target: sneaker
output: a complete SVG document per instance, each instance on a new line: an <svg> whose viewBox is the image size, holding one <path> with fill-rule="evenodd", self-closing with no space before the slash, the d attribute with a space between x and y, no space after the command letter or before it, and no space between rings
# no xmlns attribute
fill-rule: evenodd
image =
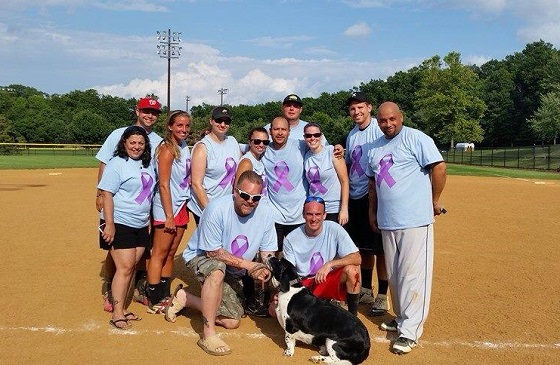
<svg viewBox="0 0 560 365"><path fill-rule="evenodd" d="M146 289L148 284L147 283L146 279L141 279L136 283L133 295L133 300L146 306L148 306L149 302L147 295Z"/></svg>
<svg viewBox="0 0 560 365"><path fill-rule="evenodd" d="M375 316L380 316L385 314L390 309L389 307L389 303L387 297L387 295L382 294L378 294L373 303L371 308L369 312L370 315Z"/></svg>
<svg viewBox="0 0 560 365"><path fill-rule="evenodd" d="M176 288L170 303L164 310L165 320L173 323L176 322L177 315L186 305L186 293L179 293L183 290L183 285L179 284ZM183 297L184 294L184 299Z"/></svg>
<svg viewBox="0 0 560 365"><path fill-rule="evenodd" d="M400 355L405 354L411 352L413 348L417 346L416 342L410 339L401 336L394 342L391 348L391 351L396 354Z"/></svg>
<svg viewBox="0 0 560 365"><path fill-rule="evenodd" d="M113 302L112 293L110 289L103 294L104 304L104 308L103 306L104 311L109 312L113 312Z"/></svg>
<svg viewBox="0 0 560 365"><path fill-rule="evenodd" d="M390 332L397 332L398 330L398 325L396 320L393 320L389 322L383 322L380 326L381 329Z"/></svg>
<svg viewBox="0 0 560 365"><path fill-rule="evenodd" d="M359 303L364 304L371 304L374 302L374 298L372 294L372 289L362 288L361 288L360 292Z"/></svg>
<svg viewBox="0 0 560 365"><path fill-rule="evenodd" d="M158 303L156 304L151 304L151 303L148 299L147 312L147 313L154 314L165 314L165 312L167 308L170 304L172 300L171 301L171 297L167 297L163 299Z"/></svg>

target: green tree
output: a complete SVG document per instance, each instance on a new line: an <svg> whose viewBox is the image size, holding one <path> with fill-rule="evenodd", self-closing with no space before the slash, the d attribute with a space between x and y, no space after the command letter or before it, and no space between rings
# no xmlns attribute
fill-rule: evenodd
<svg viewBox="0 0 560 365"><path fill-rule="evenodd" d="M554 91L548 93L542 97L540 106L534 114L532 118L528 119L528 123L534 132L541 140L543 142L552 140L554 145L560 133L560 91Z"/></svg>
<svg viewBox="0 0 560 365"><path fill-rule="evenodd" d="M100 115L88 109L89 110L80 110L75 113L68 127L69 135L71 136L71 140L75 143L88 144L94 144L103 139L111 132L112 126Z"/></svg>
<svg viewBox="0 0 560 365"><path fill-rule="evenodd" d="M479 81L477 75L469 68L461 64L459 53L451 52L443 58L446 68L442 67L442 62L439 56L435 56L423 62L421 74L420 86L415 95L416 116L420 129L433 136L438 143L449 143L451 149L456 141L478 142L483 139L483 131L480 125L480 120L486 107L483 101L478 97L479 91Z"/></svg>

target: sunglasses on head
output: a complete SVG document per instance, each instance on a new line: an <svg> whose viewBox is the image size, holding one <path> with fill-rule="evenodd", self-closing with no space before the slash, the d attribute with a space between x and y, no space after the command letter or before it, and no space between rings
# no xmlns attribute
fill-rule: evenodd
<svg viewBox="0 0 560 365"><path fill-rule="evenodd" d="M317 202L321 204L325 205L325 202L323 198L315 196L308 196L305 201L305 203L313 202Z"/></svg>
<svg viewBox="0 0 560 365"><path fill-rule="evenodd" d="M218 124L224 123L226 125L230 125L232 121L230 120L232 119L219 119L214 121Z"/></svg>
<svg viewBox="0 0 560 365"><path fill-rule="evenodd" d="M317 133L306 133L305 132L304 137L308 139L312 137L319 138L323 135L322 134L321 132Z"/></svg>
<svg viewBox="0 0 560 365"><path fill-rule="evenodd" d="M256 145L260 145L261 143L265 145L266 146L267 146L271 143L270 142L269 140L253 139L252 138L251 142Z"/></svg>
<svg viewBox="0 0 560 365"><path fill-rule="evenodd" d="M263 197L261 196L263 195L259 194L252 195L238 188L236 188L240 197L244 200L247 201L251 200L256 203L257 202Z"/></svg>

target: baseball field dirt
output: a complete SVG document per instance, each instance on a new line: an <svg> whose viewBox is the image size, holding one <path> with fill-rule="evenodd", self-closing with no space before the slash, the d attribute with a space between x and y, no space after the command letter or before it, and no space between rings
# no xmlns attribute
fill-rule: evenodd
<svg viewBox="0 0 560 365"><path fill-rule="evenodd" d="M4 302L0 317L0 364L307 364L317 350L299 343L292 358L283 357L283 332L275 320L246 317L238 330L219 329L220 335L232 348L233 354L222 357L211 357L196 346L202 326L200 315L192 310L184 311L175 324L166 322L161 315L147 314L141 305L132 302L130 309L144 318L129 331L118 331L109 325L109 314L102 310L101 273L105 253L98 248L97 235L98 217L94 207L96 169L58 169L52 170L0 170L0 239L3 254L0 267L1 287ZM431 310L420 345L409 354L402 356L391 354L389 348L391 336L378 329L379 323L391 317L369 317L367 305L360 308L360 318L368 328L373 345L367 364L556 364L560 358L560 182L517 179L449 176L442 200L449 213L436 218L436 243L435 268ZM179 255L175 259L175 284L182 282L195 292L199 291L198 285L188 274ZM183 250L192 230L191 226L179 250Z"/></svg>

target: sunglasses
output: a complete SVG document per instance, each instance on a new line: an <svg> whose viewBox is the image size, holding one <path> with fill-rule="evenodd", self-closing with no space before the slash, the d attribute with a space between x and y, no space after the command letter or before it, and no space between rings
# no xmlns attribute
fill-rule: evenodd
<svg viewBox="0 0 560 365"><path fill-rule="evenodd" d="M263 195L259 194L252 195L238 188L235 189L238 191L239 195L243 200L247 201L251 200L256 203L257 202L263 197L261 196Z"/></svg>
<svg viewBox="0 0 560 365"><path fill-rule="evenodd" d="M308 139L312 137L319 138L322 136L322 133L306 133L305 132L304 137Z"/></svg>
<svg viewBox="0 0 560 365"><path fill-rule="evenodd" d="M261 143L265 145L266 146L267 146L271 143L270 142L269 140L253 139L252 138L251 142L256 145L260 145Z"/></svg>
<svg viewBox="0 0 560 365"><path fill-rule="evenodd" d="M219 119L214 121L216 122L214 123L219 124L224 123L226 125L230 125L232 121L231 119Z"/></svg>
<svg viewBox="0 0 560 365"><path fill-rule="evenodd" d="M317 202L321 204L325 205L325 202L323 198L315 196L308 196L305 201L305 203L313 202Z"/></svg>

